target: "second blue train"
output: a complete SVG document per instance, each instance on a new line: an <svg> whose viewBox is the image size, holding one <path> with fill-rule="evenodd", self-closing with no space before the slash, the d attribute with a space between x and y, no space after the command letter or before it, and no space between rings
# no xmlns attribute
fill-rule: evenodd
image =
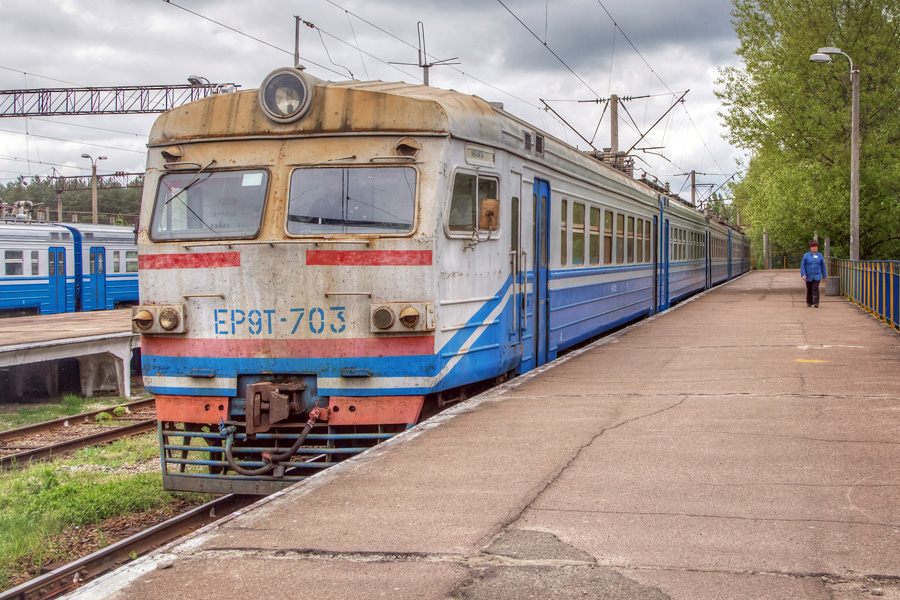
<svg viewBox="0 0 900 600"><path fill-rule="evenodd" d="M138 303L138 256L133 227L109 225L53 223L18 219L6 219L0 222L0 317L9 316L103 310L132 305Z"/></svg>

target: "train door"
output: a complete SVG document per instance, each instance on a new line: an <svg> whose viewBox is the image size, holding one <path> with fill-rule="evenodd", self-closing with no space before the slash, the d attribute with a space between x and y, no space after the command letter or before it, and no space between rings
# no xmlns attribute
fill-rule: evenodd
<svg viewBox="0 0 900 600"><path fill-rule="evenodd" d="M654 215L652 228L653 244L653 250L652 267L653 276L652 307L651 314L656 314L659 310L659 270L660 266L659 255L659 218Z"/></svg>
<svg viewBox="0 0 900 600"><path fill-rule="evenodd" d="M520 343L522 330L524 326L523 311L523 303L524 299L522 273L524 266L522 242L520 233L521 229L521 210L519 196L522 190L521 174L513 172L511 178L514 183L513 188L516 194L511 198L510 211L510 238L511 304L510 325L510 346L515 347Z"/></svg>
<svg viewBox="0 0 900 600"><path fill-rule="evenodd" d="M66 255L64 247L50 247L48 250L48 280L49 312L54 313L67 312L66 289Z"/></svg>
<svg viewBox="0 0 900 600"><path fill-rule="evenodd" d="M106 261L105 248L101 247L91 247L89 257L90 288L93 299L92 310L102 310L106 308Z"/></svg>
<svg viewBox="0 0 900 600"><path fill-rule="evenodd" d="M728 247L728 279L731 280L733 276L733 271L732 262L733 258L732 249L732 237L730 229L728 232L728 241L727 239Z"/></svg>
<svg viewBox="0 0 900 600"><path fill-rule="evenodd" d="M711 235L708 230L705 234L705 252L706 270L705 268L706 276L706 289L711 289L712 285L711 246Z"/></svg>
<svg viewBox="0 0 900 600"><path fill-rule="evenodd" d="M660 261L659 268L658 286L657 313L669 308L669 247L670 225L668 219L664 219L659 238L659 257Z"/></svg>
<svg viewBox="0 0 900 600"><path fill-rule="evenodd" d="M534 297L535 367L545 364L550 359L549 342L549 304L548 300L549 258L550 196L550 185L546 180L534 179L534 271L535 275L534 286Z"/></svg>

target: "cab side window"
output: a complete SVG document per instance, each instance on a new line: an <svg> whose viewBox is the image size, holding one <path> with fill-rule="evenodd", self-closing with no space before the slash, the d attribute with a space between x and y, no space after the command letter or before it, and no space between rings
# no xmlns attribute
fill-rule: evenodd
<svg viewBox="0 0 900 600"><path fill-rule="evenodd" d="M499 182L497 178L481 176L467 173L456 173L451 196L449 216L449 229L451 233L470 233L476 230L488 231L497 229L500 216L492 205L496 205L498 198Z"/></svg>

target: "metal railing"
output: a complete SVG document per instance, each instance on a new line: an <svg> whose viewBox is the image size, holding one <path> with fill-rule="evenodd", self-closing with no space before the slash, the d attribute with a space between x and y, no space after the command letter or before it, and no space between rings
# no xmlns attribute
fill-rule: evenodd
<svg viewBox="0 0 900 600"><path fill-rule="evenodd" d="M894 328L900 330L900 261L854 261L846 259L829 258L827 266L829 276L839 277L841 293L862 308L890 325Z"/></svg>

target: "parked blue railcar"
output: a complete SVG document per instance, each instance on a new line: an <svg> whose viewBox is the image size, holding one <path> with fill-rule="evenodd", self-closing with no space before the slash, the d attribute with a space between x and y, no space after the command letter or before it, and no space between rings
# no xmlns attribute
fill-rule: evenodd
<svg viewBox="0 0 900 600"><path fill-rule="evenodd" d="M126 226L79 224L65 224L9 219L0 222L0 256L3 262L0 272L0 316L8 316L102 310L138 303L138 260L133 228Z"/></svg>

